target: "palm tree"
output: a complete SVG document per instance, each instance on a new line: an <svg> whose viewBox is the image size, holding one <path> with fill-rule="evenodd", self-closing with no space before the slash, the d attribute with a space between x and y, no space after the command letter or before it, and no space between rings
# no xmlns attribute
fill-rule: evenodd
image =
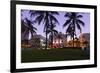
<svg viewBox="0 0 100 73"><path fill-rule="evenodd" d="M35 17L36 15L35 22L36 22L40 25L42 22L44 25L44 31L46 35L46 44L45 49L47 49L47 34L48 36L47 32L51 23L50 21L52 21L56 23L58 23L58 21L54 15L59 15L59 13L58 12L44 11L32 11L31 9L30 13L32 14L30 15Z"/></svg>
<svg viewBox="0 0 100 73"><path fill-rule="evenodd" d="M35 27L34 28L32 24L34 23L30 20L26 18L25 17L25 22L23 19L22 23L23 27L22 28L22 32L24 33L24 37L27 37L26 41L27 39L27 43L28 45L29 35L30 33L31 35L31 39L33 36L33 34L35 34L37 29ZM23 23L24 23L24 24L23 25Z"/></svg>
<svg viewBox="0 0 100 73"><path fill-rule="evenodd" d="M54 38L52 37L56 37L58 33L59 32L55 29L53 29L57 26L55 25L51 25L47 33L49 34L49 38L51 39L50 43L51 42L52 49L53 47L53 40Z"/></svg>
<svg viewBox="0 0 100 73"><path fill-rule="evenodd" d="M57 37L59 40L58 39L59 46L60 48L62 40L63 37L62 32L59 32L57 36Z"/></svg>
<svg viewBox="0 0 100 73"><path fill-rule="evenodd" d="M63 16L66 17L67 17L67 19L63 26L64 27L68 26L67 30L65 31L69 33L70 33L73 39L73 48L74 46L74 36L76 33L76 27L77 27L79 31L80 29L80 34L82 31L81 26L84 26L85 25L83 21L79 19L83 17L83 16L78 13L72 12L69 13L67 13Z"/></svg>
<svg viewBox="0 0 100 73"><path fill-rule="evenodd" d="M33 22L30 20L26 18L25 21L26 19L26 25L27 23L26 27L27 25L28 31L27 32L31 33L31 37L33 37L33 34L35 34L37 29L37 27L36 29L33 25Z"/></svg>
<svg viewBox="0 0 100 73"><path fill-rule="evenodd" d="M75 37L76 35L76 34L73 30L73 28L70 24L66 31L67 36L69 36L71 37L72 40L74 35Z"/></svg>

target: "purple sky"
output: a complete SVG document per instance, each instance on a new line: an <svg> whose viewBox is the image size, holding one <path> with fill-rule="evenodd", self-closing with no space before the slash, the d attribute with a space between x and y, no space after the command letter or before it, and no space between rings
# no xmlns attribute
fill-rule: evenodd
<svg viewBox="0 0 100 73"><path fill-rule="evenodd" d="M80 19L85 23L85 25L83 28L82 26L82 33L90 33L90 13L82 12L78 13L80 14L84 17ZM60 32L64 33L64 35L67 27L63 28L62 26L65 22L66 18L64 16L65 12L59 12L59 13L58 17L57 15L55 16L59 22L60 24L59 25L57 24L56 28L54 29L56 29ZM42 22L40 25L36 24L34 24L34 27L38 28L37 29L36 33L37 31L37 34L40 34L45 37L45 33L43 32L44 24L42 26ZM22 19L27 18L31 20L33 19L31 18L30 17L29 10L23 10L22 15L24 16L21 17ZM76 33L79 37L80 31L79 30L76 30Z"/></svg>

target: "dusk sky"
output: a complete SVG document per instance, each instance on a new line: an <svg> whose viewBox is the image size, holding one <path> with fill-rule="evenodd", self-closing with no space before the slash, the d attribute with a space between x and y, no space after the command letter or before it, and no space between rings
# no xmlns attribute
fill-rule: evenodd
<svg viewBox="0 0 100 73"><path fill-rule="evenodd" d="M85 23L85 25L83 28L82 26L82 33L90 33L90 13L82 12L80 13L78 13L84 17L80 19ZM65 22L66 18L64 16L66 12L64 11L65 12L60 12L58 13L60 14L55 16L59 22L59 26L57 23L57 26L55 28L56 30L65 34L65 32L67 28L68 27L63 28L62 26ZM39 26L37 23L32 25L37 28L37 32L36 30L37 34L40 34L45 37L45 33L43 31L44 25L42 22ZM28 18L29 20L33 20L34 19L30 18L29 10L23 10L23 12L21 12L22 16L21 18L23 19ZM76 31L77 36L79 36L80 32L81 31L77 30Z"/></svg>

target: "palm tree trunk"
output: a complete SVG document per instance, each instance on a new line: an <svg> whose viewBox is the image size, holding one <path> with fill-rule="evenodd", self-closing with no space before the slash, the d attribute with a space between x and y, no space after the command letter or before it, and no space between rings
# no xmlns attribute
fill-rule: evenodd
<svg viewBox="0 0 100 73"><path fill-rule="evenodd" d="M73 26L74 24L73 28L74 26L73 31L73 48L74 46L74 36L75 32L74 34L75 30L75 20L73 20Z"/></svg>
<svg viewBox="0 0 100 73"><path fill-rule="evenodd" d="M51 36L52 34L51 39L51 44L52 46L51 47L53 48L53 25L51 20Z"/></svg>
<svg viewBox="0 0 100 73"><path fill-rule="evenodd" d="M52 49L53 47L53 31L52 34L51 41Z"/></svg>
<svg viewBox="0 0 100 73"><path fill-rule="evenodd" d="M46 40L45 49L47 49L47 40L48 42L47 37L47 26L46 27L46 33L45 31L46 35ZM47 23L46 21L46 26L47 24Z"/></svg>
<svg viewBox="0 0 100 73"><path fill-rule="evenodd" d="M73 41L73 48L74 46L74 34L72 39Z"/></svg>
<svg viewBox="0 0 100 73"><path fill-rule="evenodd" d="M47 27L46 30L46 42L45 49L47 49Z"/></svg>
<svg viewBox="0 0 100 73"><path fill-rule="evenodd" d="M46 42L45 49L47 49L47 43L48 45L47 40L48 42L47 37L47 31L49 22L48 21L48 12L46 12L46 25L45 23L46 29Z"/></svg>

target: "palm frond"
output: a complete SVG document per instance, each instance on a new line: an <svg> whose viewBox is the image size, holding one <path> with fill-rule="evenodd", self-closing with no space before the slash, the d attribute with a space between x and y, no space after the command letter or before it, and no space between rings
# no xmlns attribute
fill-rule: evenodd
<svg viewBox="0 0 100 73"><path fill-rule="evenodd" d="M51 30L47 30L47 34L51 33Z"/></svg>
<svg viewBox="0 0 100 73"><path fill-rule="evenodd" d="M69 13L67 13L63 16L66 17L70 18L71 14L72 13L67 12Z"/></svg>
<svg viewBox="0 0 100 73"><path fill-rule="evenodd" d="M55 11L51 12L49 12L53 15L59 15L59 13Z"/></svg>
<svg viewBox="0 0 100 73"><path fill-rule="evenodd" d="M59 24L59 22L56 17L55 17L52 15L50 15L50 20L55 22L55 23Z"/></svg>
<svg viewBox="0 0 100 73"><path fill-rule="evenodd" d="M85 25L84 22L78 19L79 20L75 21L83 26Z"/></svg>
<svg viewBox="0 0 100 73"><path fill-rule="evenodd" d="M84 16L81 15L79 15L75 18L82 18Z"/></svg>
<svg viewBox="0 0 100 73"><path fill-rule="evenodd" d="M38 22L39 25L41 23L43 19L43 15L40 15L36 17L35 22Z"/></svg>
<svg viewBox="0 0 100 73"><path fill-rule="evenodd" d="M53 29L54 33L58 34L58 31L54 29L54 31Z"/></svg>
<svg viewBox="0 0 100 73"><path fill-rule="evenodd" d="M81 28L79 24L79 23L76 22L77 26L77 27L80 31L81 33Z"/></svg>
<svg viewBox="0 0 100 73"><path fill-rule="evenodd" d="M71 33L72 30L70 29L72 29L71 26L72 25L69 25L66 31L66 33Z"/></svg>
<svg viewBox="0 0 100 73"><path fill-rule="evenodd" d="M63 27L66 27L70 22L71 24L71 19L67 20L66 21L63 25Z"/></svg>
<svg viewBox="0 0 100 73"><path fill-rule="evenodd" d="M37 28L35 27L33 27L33 30L37 30Z"/></svg>
<svg viewBox="0 0 100 73"><path fill-rule="evenodd" d="M33 24L33 22L27 18L25 18L26 22L26 24L31 25L29 24Z"/></svg>
<svg viewBox="0 0 100 73"><path fill-rule="evenodd" d="M42 15L43 13L43 11L34 11L30 10L30 12L29 12L32 18L32 16Z"/></svg>
<svg viewBox="0 0 100 73"><path fill-rule="evenodd" d="M47 17L45 15L43 19L43 24L45 24L47 20Z"/></svg>

